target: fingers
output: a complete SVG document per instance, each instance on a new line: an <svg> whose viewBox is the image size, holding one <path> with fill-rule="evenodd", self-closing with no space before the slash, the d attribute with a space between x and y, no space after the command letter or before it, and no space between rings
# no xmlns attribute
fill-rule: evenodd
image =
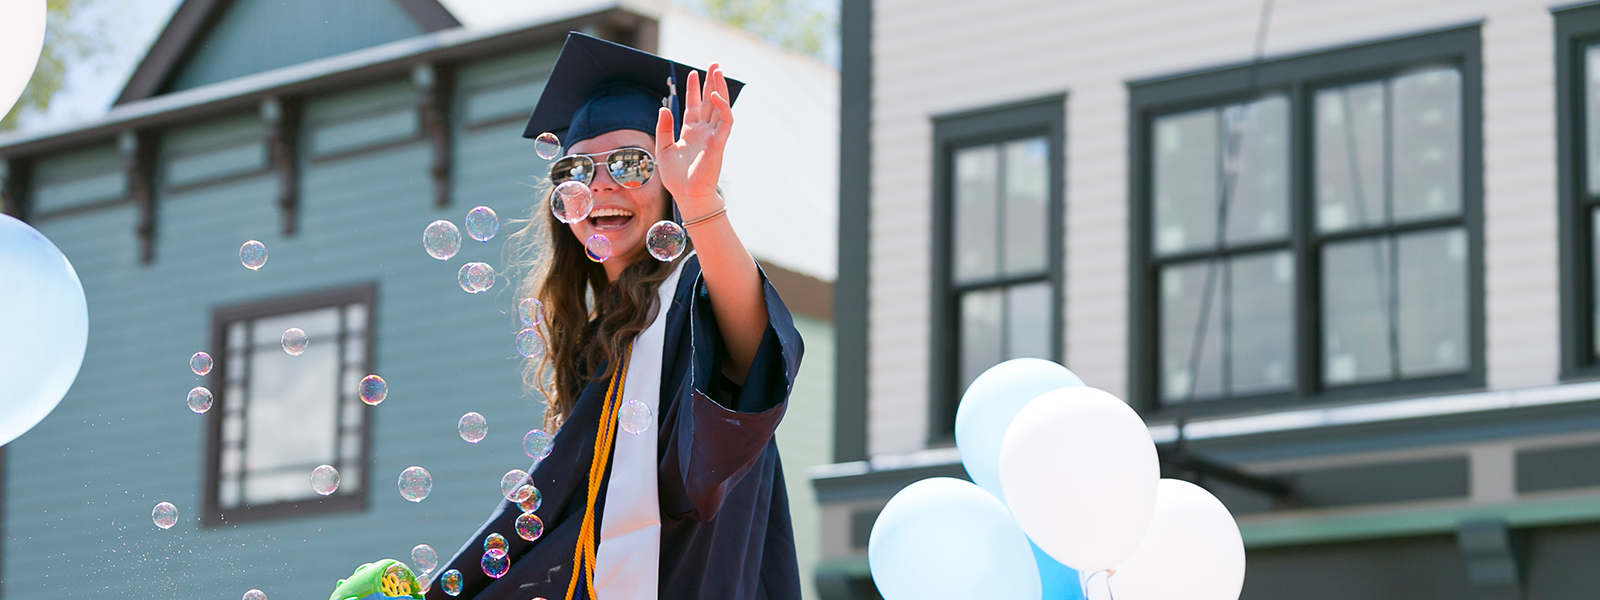
<svg viewBox="0 0 1600 600"><path fill-rule="evenodd" d="M719 64L713 62L709 75L710 91L720 93L724 99L731 98L731 96L725 75Z"/></svg>
<svg viewBox="0 0 1600 600"><path fill-rule="evenodd" d="M670 110L663 106L658 112L658 121L656 125L656 150L655 155L659 157L664 153L667 148L674 144L673 125L673 117Z"/></svg>
<svg viewBox="0 0 1600 600"><path fill-rule="evenodd" d="M713 131L711 146L719 150L724 146L733 126L733 118L731 110L731 106L721 92L713 91L708 102L713 114L711 122Z"/></svg>
<svg viewBox="0 0 1600 600"><path fill-rule="evenodd" d="M687 78L685 89L683 119L685 123L698 122L705 120L703 114L700 79L697 71L691 70Z"/></svg>

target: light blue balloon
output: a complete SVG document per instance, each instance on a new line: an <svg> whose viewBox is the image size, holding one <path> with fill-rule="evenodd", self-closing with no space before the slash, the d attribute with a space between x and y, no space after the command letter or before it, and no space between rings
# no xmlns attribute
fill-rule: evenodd
<svg viewBox="0 0 1600 600"><path fill-rule="evenodd" d="M1060 563L1051 557L1030 540L1030 544L1040 575L1043 600L1086 600L1086 595L1077 571Z"/></svg>
<svg viewBox="0 0 1600 600"><path fill-rule="evenodd" d="M0 215L0 446L11 442L41 421L55 408L71 386L81 366L86 348L88 326L86 300L80 281L70 263L54 244L30 226L10 216Z"/></svg>
<svg viewBox="0 0 1600 600"><path fill-rule="evenodd" d="M1005 498L1000 486L999 467L1000 448L1008 427L1024 405L1043 393L1064 387L1083 386L1083 381L1065 367L1047 360L1035 358L1020 358L1006 361L989 368L968 387L959 405L955 426L955 438L963 464L972 481L1004 502Z"/></svg>
<svg viewBox="0 0 1600 600"><path fill-rule="evenodd" d="M1000 501L972 483L952 478L929 478L911 484L893 496L878 517L869 537L868 558L873 581L885 600L1040 600L1040 578L1029 542Z"/></svg>

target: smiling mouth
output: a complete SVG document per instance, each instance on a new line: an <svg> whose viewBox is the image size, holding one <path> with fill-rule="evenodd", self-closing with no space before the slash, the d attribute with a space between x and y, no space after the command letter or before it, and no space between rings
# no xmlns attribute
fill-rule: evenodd
<svg viewBox="0 0 1600 600"><path fill-rule="evenodd" d="M625 209L610 207L594 209L588 218L596 230L603 231L609 231L623 228L633 219L634 213Z"/></svg>

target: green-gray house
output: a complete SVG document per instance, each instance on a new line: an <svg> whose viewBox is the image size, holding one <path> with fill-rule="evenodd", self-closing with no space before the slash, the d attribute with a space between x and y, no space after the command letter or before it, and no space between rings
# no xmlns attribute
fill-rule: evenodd
<svg viewBox="0 0 1600 600"><path fill-rule="evenodd" d="M360 563L386 557L407 559L413 545L428 543L447 558L499 500L498 480L506 470L528 466L519 439L540 422L541 404L521 390L513 283L502 276L486 294L463 292L456 271L469 260L506 268L505 237L543 207L533 188L545 166L519 134L566 33L573 29L700 64L716 59L751 86L740 104L741 130L724 175L731 216L796 314L809 351L780 439L789 472L803 571L816 562L818 527L805 467L828 462L831 445L833 344L830 305L834 263L836 75L826 67L677 9L641 1L529 3L507 16L484 3L425 0L186 0L180 5L107 114L64 129L0 136L0 179L5 211L39 228L70 258L82 280L90 307L90 341L79 379L55 412L33 430L0 450L0 598L235 598L256 587L272 598L322 598ZM423 252L421 231L437 218L457 222L480 204L498 212L502 233L487 244L467 240L459 255L444 263ZM414 504L395 491L399 472L415 464L432 472L432 494ZM807 144L815 150L773 165L738 150L772 144ZM356 399L356 381L371 372L388 379L388 399L370 408ZM332 496L317 496L306 482L319 463L337 466L343 482ZM474 445L457 436L457 420L470 410L488 418L489 437ZM237 251L247 239L264 242L270 257L257 272L241 267ZM278 348L286 327L301 327L311 338L306 352L293 358ZM196 385L215 392L216 405L203 415L189 411L184 396ZM168 531L152 524L151 509L163 500L177 505L180 521ZM217 367L204 377L189 372L189 356L199 350L214 355Z"/></svg>

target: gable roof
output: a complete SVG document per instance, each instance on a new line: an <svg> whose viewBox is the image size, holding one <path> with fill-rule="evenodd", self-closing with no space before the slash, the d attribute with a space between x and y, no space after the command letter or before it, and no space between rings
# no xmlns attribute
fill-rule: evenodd
<svg viewBox="0 0 1600 600"><path fill-rule="evenodd" d="M230 9L242 0L183 0L163 30L137 67L113 104L118 105L148 98L165 93L182 70L186 68L192 56L199 51ZM421 34L460 26L459 21L437 0L373 0L390 3L400 9Z"/></svg>

